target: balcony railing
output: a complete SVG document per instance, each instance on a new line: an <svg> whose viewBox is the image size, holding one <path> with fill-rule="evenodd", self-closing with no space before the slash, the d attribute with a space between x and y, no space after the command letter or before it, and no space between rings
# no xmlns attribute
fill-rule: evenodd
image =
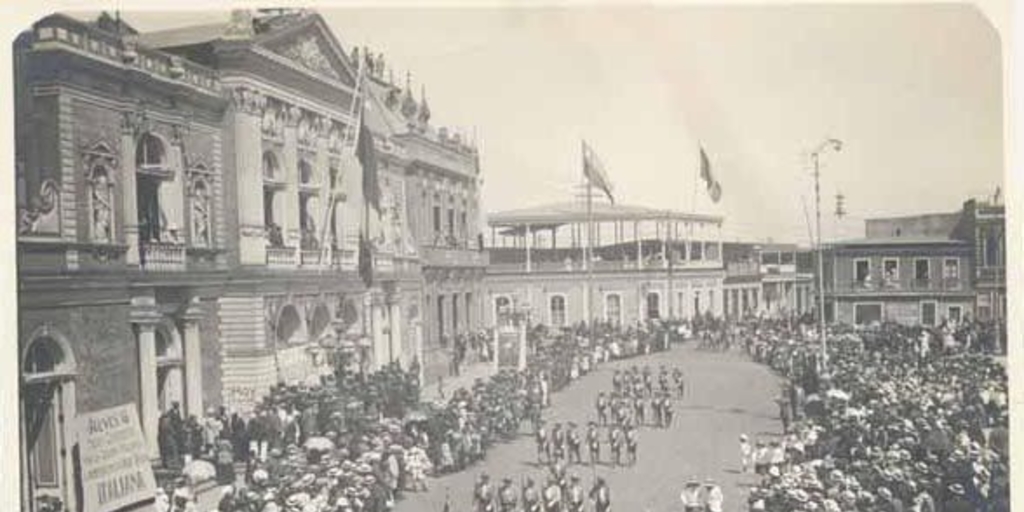
<svg viewBox="0 0 1024 512"><path fill-rule="evenodd" d="M943 278L941 279L876 279L854 280L839 284L836 291L843 292L883 293L888 292L944 292L966 290L966 281L959 278Z"/></svg>
<svg viewBox="0 0 1024 512"><path fill-rule="evenodd" d="M356 271L358 264L356 251L347 249L337 249L332 251L332 267L345 271Z"/></svg>
<svg viewBox="0 0 1024 512"><path fill-rule="evenodd" d="M423 250L423 260L426 265L437 266L483 266L487 265L488 259L486 253L474 250L466 249L455 249L444 247L425 247Z"/></svg>
<svg viewBox="0 0 1024 512"><path fill-rule="evenodd" d="M373 255L373 270L376 272L390 272L394 271L394 259L392 255L388 254L382 254L378 253Z"/></svg>
<svg viewBox="0 0 1024 512"><path fill-rule="evenodd" d="M144 269L158 271L178 271L185 270L186 266L186 248L184 244L156 242L148 242L140 245L142 265Z"/></svg>
<svg viewBox="0 0 1024 512"><path fill-rule="evenodd" d="M999 266L1000 267L987 266L989 267L978 266L976 271L977 273L977 279L983 281L1005 281L1005 267Z"/></svg>
<svg viewBox="0 0 1024 512"><path fill-rule="evenodd" d="M330 265L330 260L321 260L322 251L318 249L302 249L300 252L300 262L303 267L318 267Z"/></svg>
<svg viewBox="0 0 1024 512"><path fill-rule="evenodd" d="M267 266L271 268L292 268L296 266L296 250L294 247L280 246L268 246L266 249L266 254Z"/></svg>

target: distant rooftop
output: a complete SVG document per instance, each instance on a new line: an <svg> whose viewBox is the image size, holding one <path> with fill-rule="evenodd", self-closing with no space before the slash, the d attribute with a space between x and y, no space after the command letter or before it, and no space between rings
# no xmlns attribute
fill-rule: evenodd
<svg viewBox="0 0 1024 512"><path fill-rule="evenodd" d="M723 222L723 217L644 207L593 201L592 206L592 217L588 216L586 203L578 202L552 203L526 208L496 212L488 215L487 221L490 226L506 226L527 224L550 225L559 225L572 222L586 222L590 217L595 221L615 221L670 220L689 221L720 224Z"/></svg>
<svg viewBox="0 0 1024 512"><path fill-rule="evenodd" d="M900 236L898 237L874 237L837 241L828 244L834 247L847 247L870 246L888 245L892 246L903 245L940 245L963 246L969 245L967 242L940 236Z"/></svg>

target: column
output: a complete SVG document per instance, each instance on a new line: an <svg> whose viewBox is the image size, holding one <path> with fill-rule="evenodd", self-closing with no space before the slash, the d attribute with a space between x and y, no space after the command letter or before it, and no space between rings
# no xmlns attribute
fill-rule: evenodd
<svg viewBox="0 0 1024 512"><path fill-rule="evenodd" d="M526 272L532 272L532 260L531 253L532 243L531 230L531 226L527 224L524 227L524 236L526 255Z"/></svg>
<svg viewBox="0 0 1024 512"><path fill-rule="evenodd" d="M323 244L327 243L330 235L330 218L331 212L327 210L330 204L329 197L331 193L330 186L330 166L328 144L328 135L330 128L330 120L322 116L317 127L317 133L316 142L317 154L314 162L312 162L314 171L314 180L320 187L313 215L314 226L318 243ZM319 264L330 266L329 258ZM329 251L325 257L330 255Z"/></svg>
<svg viewBox="0 0 1024 512"><path fill-rule="evenodd" d="M670 227L668 223L666 223L663 240L662 241L662 255L663 267L667 269L668 267L668 262L669 252L667 247L670 240Z"/></svg>
<svg viewBox="0 0 1024 512"><path fill-rule="evenodd" d="M124 232L124 242L128 248L125 257L126 264L135 265L140 264L139 244L139 236L135 158L135 141L133 127L127 124L122 128L121 141L121 156L122 172L120 176L122 187L122 205Z"/></svg>
<svg viewBox="0 0 1024 512"><path fill-rule="evenodd" d="M388 341L385 332L386 321L383 307L378 300L374 300L371 304L372 325L373 355L374 359L371 363L371 367L375 369L384 366L388 361Z"/></svg>
<svg viewBox="0 0 1024 512"><path fill-rule="evenodd" d="M184 223L183 209L184 205L184 161L182 153L182 142L179 138L172 141L168 148L168 165L174 171L171 180L162 182L158 191L160 206L166 218L165 228L167 232L174 234L173 240L184 244L186 237L186 227Z"/></svg>
<svg viewBox="0 0 1024 512"><path fill-rule="evenodd" d="M185 407L186 413L202 417L203 413L203 399L201 341L199 323L204 315L199 297L192 297L183 316L184 324L183 335L185 374L185 390L186 394Z"/></svg>
<svg viewBox="0 0 1024 512"><path fill-rule="evenodd" d="M392 341L394 360L401 362L404 368L407 368L410 362L406 358L403 349L402 323L401 304L397 301L389 305L390 311L391 343Z"/></svg>
<svg viewBox="0 0 1024 512"><path fill-rule="evenodd" d="M159 446L157 442L157 431L159 419L157 378L156 339L155 328L160 315L150 307L132 311L132 322L137 328L137 345L139 380L139 401L141 426L148 445L148 451L151 459L159 459Z"/></svg>
<svg viewBox="0 0 1024 512"><path fill-rule="evenodd" d="M638 221L634 221L634 236L636 244L636 261L638 270L643 268L642 261L642 242L640 236L640 230L639 232L640 222Z"/></svg>
<svg viewBox="0 0 1024 512"><path fill-rule="evenodd" d="M285 189L277 194L283 195L279 204L275 199L275 206L280 205L279 211L274 212L278 215L278 222L281 226L286 246L293 247L298 252L300 244L299 220L298 175L298 153L297 126L301 117L301 110L296 107L291 107L288 112L286 125L283 136L284 141L281 157L281 171L283 172L286 185Z"/></svg>

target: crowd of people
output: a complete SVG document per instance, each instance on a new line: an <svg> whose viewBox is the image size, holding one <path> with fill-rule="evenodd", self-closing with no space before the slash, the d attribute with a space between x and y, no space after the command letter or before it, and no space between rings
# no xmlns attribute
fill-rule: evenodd
<svg viewBox="0 0 1024 512"><path fill-rule="evenodd" d="M827 360L821 361L820 344L796 322L760 322L745 327L745 343L754 359L769 365L787 381L778 403L785 433L781 439L752 448L745 438L740 442L744 468L752 467L763 479L749 494L750 510L782 511L819 510L830 512L906 511L923 512L1008 511L1009 489L1007 377L1003 364L985 355L983 346L972 345L969 332L959 341L934 330L887 324L864 329L836 328L829 333Z"/></svg>
<svg viewBox="0 0 1024 512"><path fill-rule="evenodd" d="M407 371L394 362L373 373L348 371L343 364L333 376L322 379L321 385L278 385L250 415L229 414L225 409L209 411L206 418L182 419L180 410L173 408L161 419L160 450L167 468L183 468L184 479L177 487L159 490L157 512L192 512L197 501L188 492L201 472L194 470L196 461L206 461L215 467L215 479L224 491L217 508L221 512L387 512L405 493L426 491L430 475L466 470L484 458L490 446L517 435L523 422L541 425L541 410L550 404L550 396L602 362L666 349L670 334L665 326L634 326L624 329L604 324L591 327L582 325L555 331L540 329L530 332L530 360L525 370L505 370L457 391L441 404L421 402L418 361ZM551 475L557 484L559 501L569 511L579 504L579 484L564 472L565 460L551 464ZM610 498L606 483L596 481L587 496L606 511ZM488 352L485 340L467 336L463 347ZM536 487L541 500L548 501L554 491L549 484ZM500 508L502 492L498 488L492 505ZM518 495L524 505L530 492L522 487ZM244 474L236 474L236 468L244 467Z"/></svg>

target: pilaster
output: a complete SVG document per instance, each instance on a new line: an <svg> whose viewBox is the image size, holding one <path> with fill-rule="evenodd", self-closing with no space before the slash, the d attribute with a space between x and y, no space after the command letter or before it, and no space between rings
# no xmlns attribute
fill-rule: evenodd
<svg viewBox="0 0 1024 512"><path fill-rule="evenodd" d="M286 126L284 130L284 140L281 163L286 185L285 190L279 193L284 195L280 202L281 206L280 216L277 220L282 229L286 246L294 247L298 250L300 243L299 225L298 176L298 154L297 127L302 111L297 107L291 107L288 113Z"/></svg>
<svg viewBox="0 0 1024 512"><path fill-rule="evenodd" d="M186 397L185 401L186 413L199 417L203 416L202 381L202 368L201 345L202 341L200 336L199 323L204 318L204 312L199 297L192 297L181 317L184 325L183 334L184 361L185 367L185 387Z"/></svg>
<svg viewBox="0 0 1024 512"><path fill-rule="evenodd" d="M234 147L229 149L234 152L235 171L237 186L239 233L239 260L242 265L262 265L266 263L266 236L264 222L263 191L261 113L265 100L257 91L245 88L233 89L231 96L234 108L232 124Z"/></svg>
<svg viewBox="0 0 1024 512"><path fill-rule="evenodd" d="M121 172L120 176L123 217L124 243L127 247L125 262L131 266L140 264L138 214L135 157L135 140L133 128L129 122L128 113L124 113L125 118L122 124L121 139Z"/></svg>

